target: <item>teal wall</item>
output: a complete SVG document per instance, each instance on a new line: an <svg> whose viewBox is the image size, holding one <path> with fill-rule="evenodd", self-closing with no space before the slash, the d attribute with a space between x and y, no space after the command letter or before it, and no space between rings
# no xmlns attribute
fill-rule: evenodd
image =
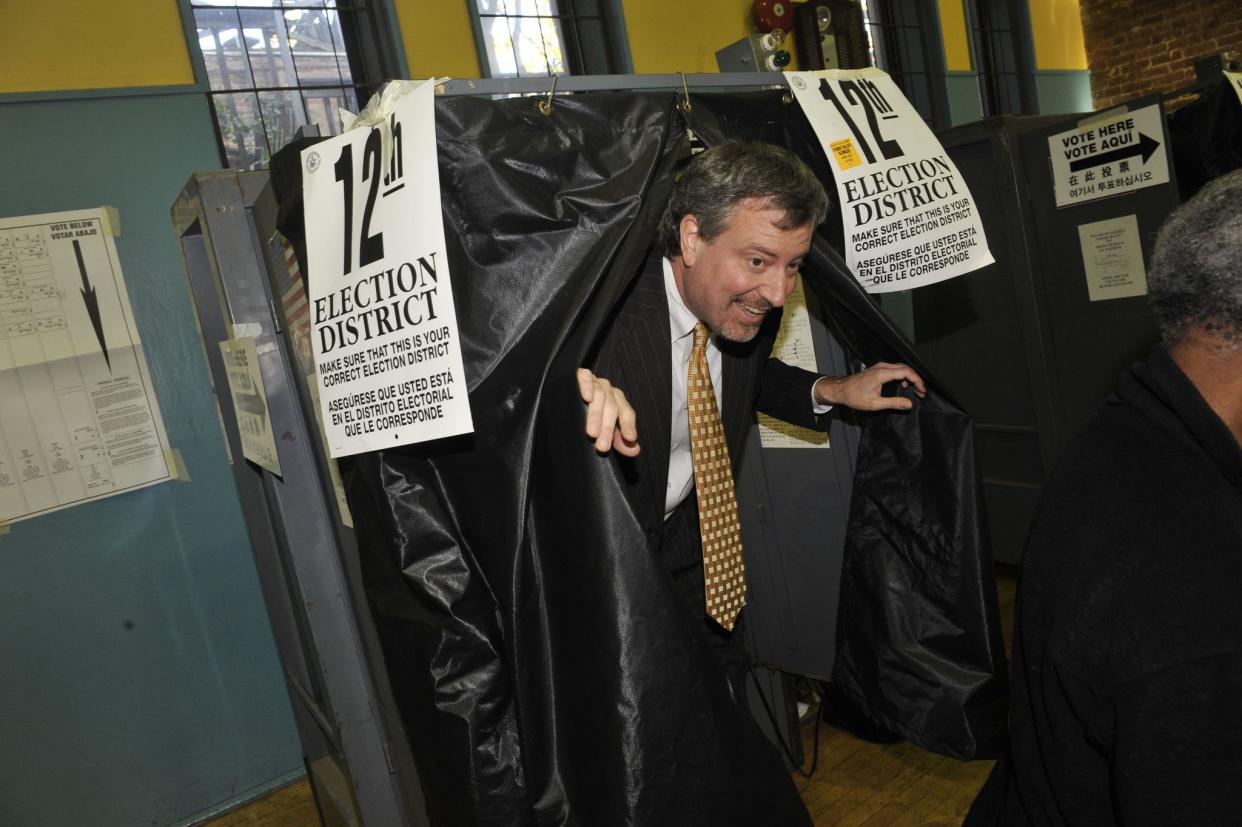
<svg viewBox="0 0 1242 827"><path fill-rule="evenodd" d="M1094 107L1091 91L1089 71L1066 70L1062 71L1043 70L1036 72L1036 91L1040 114L1084 113L1093 111Z"/></svg>
<svg viewBox="0 0 1242 827"><path fill-rule="evenodd" d="M0 540L0 823L6 827L99 827L180 824L296 777L302 772L301 752L248 545L168 208L192 171L220 167L206 96L198 91L179 94L142 94L60 99L0 98L0 215L11 216L113 205L120 213L119 257L171 445L180 450L192 480L166 483L14 524Z"/></svg>
<svg viewBox="0 0 1242 827"><path fill-rule="evenodd" d="M946 76L946 83L950 112L950 123L954 126L979 120L982 116L982 104L979 88L978 75L973 72L949 72Z"/></svg>

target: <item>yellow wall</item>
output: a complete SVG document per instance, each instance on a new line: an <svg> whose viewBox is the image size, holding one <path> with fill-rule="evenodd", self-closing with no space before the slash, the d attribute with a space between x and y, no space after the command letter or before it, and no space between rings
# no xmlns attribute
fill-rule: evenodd
<svg viewBox="0 0 1242 827"><path fill-rule="evenodd" d="M1037 70L1084 70L1088 68L1083 35L1079 0L1029 0Z"/></svg>
<svg viewBox="0 0 1242 827"><path fill-rule="evenodd" d="M938 0L940 21L945 50L946 66L947 71L971 71L972 67L968 33L963 0Z"/></svg>
<svg viewBox="0 0 1242 827"><path fill-rule="evenodd" d="M194 79L176 0L129 0L119 3L85 2L78 0L14 0L0 3L0 93L53 91L190 84Z"/></svg>
<svg viewBox="0 0 1242 827"><path fill-rule="evenodd" d="M751 14L752 0L623 0L623 9L635 72L643 74L685 72L689 73L718 71L714 52L749 34L758 32Z"/></svg>
<svg viewBox="0 0 1242 827"><path fill-rule="evenodd" d="M415 79L432 77L477 78L481 75L468 6L476 0L449 0L445 2L429 3L424 0L393 0L405 49L411 77Z"/></svg>

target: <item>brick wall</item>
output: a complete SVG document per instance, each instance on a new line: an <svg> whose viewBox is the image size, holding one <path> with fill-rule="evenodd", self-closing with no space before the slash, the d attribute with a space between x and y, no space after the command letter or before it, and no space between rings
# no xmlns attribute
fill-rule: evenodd
<svg viewBox="0 0 1242 827"><path fill-rule="evenodd" d="M1242 55L1242 3L1237 0L1197 0L1193 2L1171 2L1167 0L1081 0L1082 21L1094 100L1097 108L1104 108L1144 94L1173 91L1195 82L1194 61L1215 54Z"/></svg>

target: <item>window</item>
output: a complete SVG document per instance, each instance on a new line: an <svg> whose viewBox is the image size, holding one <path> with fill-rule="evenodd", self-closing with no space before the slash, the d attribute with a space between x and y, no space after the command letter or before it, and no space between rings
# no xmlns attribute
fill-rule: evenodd
<svg viewBox="0 0 1242 827"><path fill-rule="evenodd" d="M968 0L967 5L976 70L978 74L983 115L988 116L1006 114L1032 114L1037 112L1034 89L1034 68L1028 20L1024 0Z"/></svg>
<svg viewBox="0 0 1242 827"><path fill-rule="evenodd" d="M385 79L398 74L391 59L393 47L386 48L371 0L189 0L195 40L209 84L213 115L224 163L235 170L265 168L272 154L287 144L301 125L316 124L323 135L338 134L342 107L355 113Z"/></svg>
<svg viewBox="0 0 1242 827"><path fill-rule="evenodd" d="M863 7L875 65L888 73L909 101L933 130L948 125L948 105L944 82L944 59L937 8L934 2L901 0L864 0Z"/></svg>
<svg viewBox="0 0 1242 827"><path fill-rule="evenodd" d="M490 77L503 78L573 74L609 74L630 71L628 53L621 36L622 27L616 0L470 0L483 73Z"/></svg>

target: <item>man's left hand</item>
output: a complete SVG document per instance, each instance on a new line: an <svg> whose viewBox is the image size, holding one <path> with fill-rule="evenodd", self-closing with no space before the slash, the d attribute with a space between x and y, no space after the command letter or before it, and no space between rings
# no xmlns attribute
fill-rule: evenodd
<svg viewBox="0 0 1242 827"><path fill-rule="evenodd" d="M882 387L889 382L900 381L903 389L912 385L920 399L926 395L924 380L908 365L880 362L870 366L862 372L841 377L824 377L818 380L814 387L814 396L818 403L828 405L841 405L861 411L896 410L910 410L914 401L900 396L882 396Z"/></svg>

